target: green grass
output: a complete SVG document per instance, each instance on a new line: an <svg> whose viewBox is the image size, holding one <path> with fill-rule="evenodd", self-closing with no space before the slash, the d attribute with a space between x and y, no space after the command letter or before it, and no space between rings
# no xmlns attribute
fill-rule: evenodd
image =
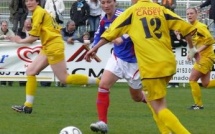
<svg viewBox="0 0 215 134"><path fill-rule="evenodd" d="M15 112L10 107L15 104L23 104L25 97L25 91L23 87L19 87L17 84L12 87L0 87L0 99L1 97L0 106L0 134L58 134L60 130L64 127L71 125L77 126L85 134L93 134L89 128L90 123L97 121L96 107L95 103L97 94L97 86L92 86L84 88L79 86L70 86L65 88L55 87L43 88L45 87L38 87L37 95L35 100L33 113L29 115ZM109 134L157 134L159 133L155 124L151 117L151 113L145 104L132 101L129 95L128 89L126 84L116 84L111 91L111 102L109 110ZM209 89L202 89L204 106L204 110L197 111L187 110L187 107L194 103L193 102L189 87L185 88L182 87L178 88L174 88L168 89L167 100L168 106L192 134L215 134L213 130L215 122L215 107L214 100L215 90Z"/></svg>

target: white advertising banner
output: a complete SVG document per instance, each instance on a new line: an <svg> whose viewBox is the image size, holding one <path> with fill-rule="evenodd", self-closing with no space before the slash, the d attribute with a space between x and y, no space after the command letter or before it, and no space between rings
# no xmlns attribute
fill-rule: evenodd
<svg viewBox="0 0 215 134"><path fill-rule="evenodd" d="M8 41L0 41L0 81L4 80L7 81L19 81L26 80L26 72L25 74L26 69L28 66L34 59L38 54L40 52L41 46L40 42L39 41L32 44L19 44ZM54 76L49 67L48 66L45 70L37 75L38 80L43 81L52 81L54 80Z"/></svg>
<svg viewBox="0 0 215 134"><path fill-rule="evenodd" d="M41 44L40 41L38 41L32 44L18 44L7 41L0 41L0 81L19 81L26 80L26 75L25 71L28 66L34 59L38 54L41 48ZM67 69L69 73L73 74L77 73L81 74L85 74L92 77L96 77L100 76L103 72L106 62L111 55L112 47L112 45L106 45L100 49L101 50L97 53L97 57L94 59L89 63L84 60L84 56L89 49L90 48L86 46L81 43L77 42L76 41L74 45L73 45L65 43L65 54L67 65ZM57 80L54 75L50 67L49 66L46 68L41 72L37 75L37 80L40 81L53 81Z"/></svg>
<svg viewBox="0 0 215 134"><path fill-rule="evenodd" d="M38 54L41 48L41 43L38 41L32 44L18 44L7 41L0 41L0 81L19 81L26 80L26 75L25 71L28 66L34 59ZM84 56L89 49L90 48L78 42L74 42L76 43L73 45L65 43L65 51L67 67L68 72L72 74L78 73L79 74L85 74L92 77L97 77L102 75L104 68L108 59L111 55L112 49L112 45L108 44L101 47L97 53L97 57L89 63L84 60ZM180 47L178 48L173 48L173 52L175 53L177 62L177 72L172 79L171 82L187 83L191 70L193 63L188 61L187 60L187 47ZM47 67L41 72L37 75L37 81L55 81L56 79L50 67ZM211 76L212 80L215 76L215 73L212 71Z"/></svg>

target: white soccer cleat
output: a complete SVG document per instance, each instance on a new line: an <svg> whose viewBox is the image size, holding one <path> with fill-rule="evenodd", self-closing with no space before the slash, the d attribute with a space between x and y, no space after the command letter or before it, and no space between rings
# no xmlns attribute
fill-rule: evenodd
<svg viewBox="0 0 215 134"><path fill-rule="evenodd" d="M101 132L101 134L107 134L108 130L108 128L106 123L102 121L97 121L99 122L93 123L90 125L90 129L94 132Z"/></svg>

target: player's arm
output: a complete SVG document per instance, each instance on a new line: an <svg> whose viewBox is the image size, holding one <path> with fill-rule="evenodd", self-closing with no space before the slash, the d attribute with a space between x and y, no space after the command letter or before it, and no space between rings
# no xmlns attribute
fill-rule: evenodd
<svg viewBox="0 0 215 134"><path fill-rule="evenodd" d="M200 35L201 35L201 39L202 37L201 41L203 45L197 49L197 51L198 53L206 49L211 45L215 43L213 38L210 32L207 27L208 26L199 26L197 32L197 36Z"/></svg>
<svg viewBox="0 0 215 134"><path fill-rule="evenodd" d="M194 48L192 40L192 38L191 34L189 34L186 36L185 37L186 42L187 40L188 46L190 49Z"/></svg>
<svg viewBox="0 0 215 134"><path fill-rule="evenodd" d="M38 37L33 36L29 36L23 39L19 36L13 36L15 37L11 37L10 40L17 43L30 43L30 44L36 41L37 39L38 41Z"/></svg>
<svg viewBox="0 0 215 134"><path fill-rule="evenodd" d="M99 42L91 49L87 52L84 58L87 62L91 62L91 58L92 60L95 56L96 51L97 52L100 47L108 43L109 42L111 42L105 39L106 38L101 38Z"/></svg>
<svg viewBox="0 0 215 134"><path fill-rule="evenodd" d="M197 49L197 52L200 52L204 50L210 46L211 45L204 45L200 47Z"/></svg>
<svg viewBox="0 0 215 134"><path fill-rule="evenodd" d="M39 39L38 37L33 36L29 36L27 37L23 39L22 39L18 42L16 43L32 43Z"/></svg>
<svg viewBox="0 0 215 134"><path fill-rule="evenodd" d="M196 57L195 57L198 62L199 58L199 55L197 54L198 52L194 46L192 40L192 34L191 33L185 36L185 41L186 39L189 48L188 53L188 60L192 60L196 54Z"/></svg>
<svg viewBox="0 0 215 134"><path fill-rule="evenodd" d="M173 12L164 8L163 9L164 14L169 14L165 16L172 16L168 18L172 18L170 19L166 18L168 26L170 30L174 30L179 31L182 35L183 37L184 35L185 39L187 42L189 48L188 53L188 60L192 60L197 52L197 51L193 44L192 40L192 36L197 30L197 29L187 22L185 21L179 16ZM196 59L198 57L197 55Z"/></svg>
<svg viewBox="0 0 215 134"><path fill-rule="evenodd" d="M106 38L101 38L99 42L97 43L95 47L94 47L91 49L97 50L102 46L108 43L109 42L111 42L105 39Z"/></svg>
<svg viewBox="0 0 215 134"><path fill-rule="evenodd" d="M104 25L100 22L99 26L97 30L94 35L94 42L93 40L92 47L93 47L100 41L102 33L105 31Z"/></svg>

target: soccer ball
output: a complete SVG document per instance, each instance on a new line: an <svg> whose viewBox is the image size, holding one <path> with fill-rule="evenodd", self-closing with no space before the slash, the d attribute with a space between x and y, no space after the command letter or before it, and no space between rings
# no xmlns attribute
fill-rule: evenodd
<svg viewBox="0 0 215 134"><path fill-rule="evenodd" d="M60 132L59 134L82 134L82 133L77 127L73 126L70 126L63 128Z"/></svg>

